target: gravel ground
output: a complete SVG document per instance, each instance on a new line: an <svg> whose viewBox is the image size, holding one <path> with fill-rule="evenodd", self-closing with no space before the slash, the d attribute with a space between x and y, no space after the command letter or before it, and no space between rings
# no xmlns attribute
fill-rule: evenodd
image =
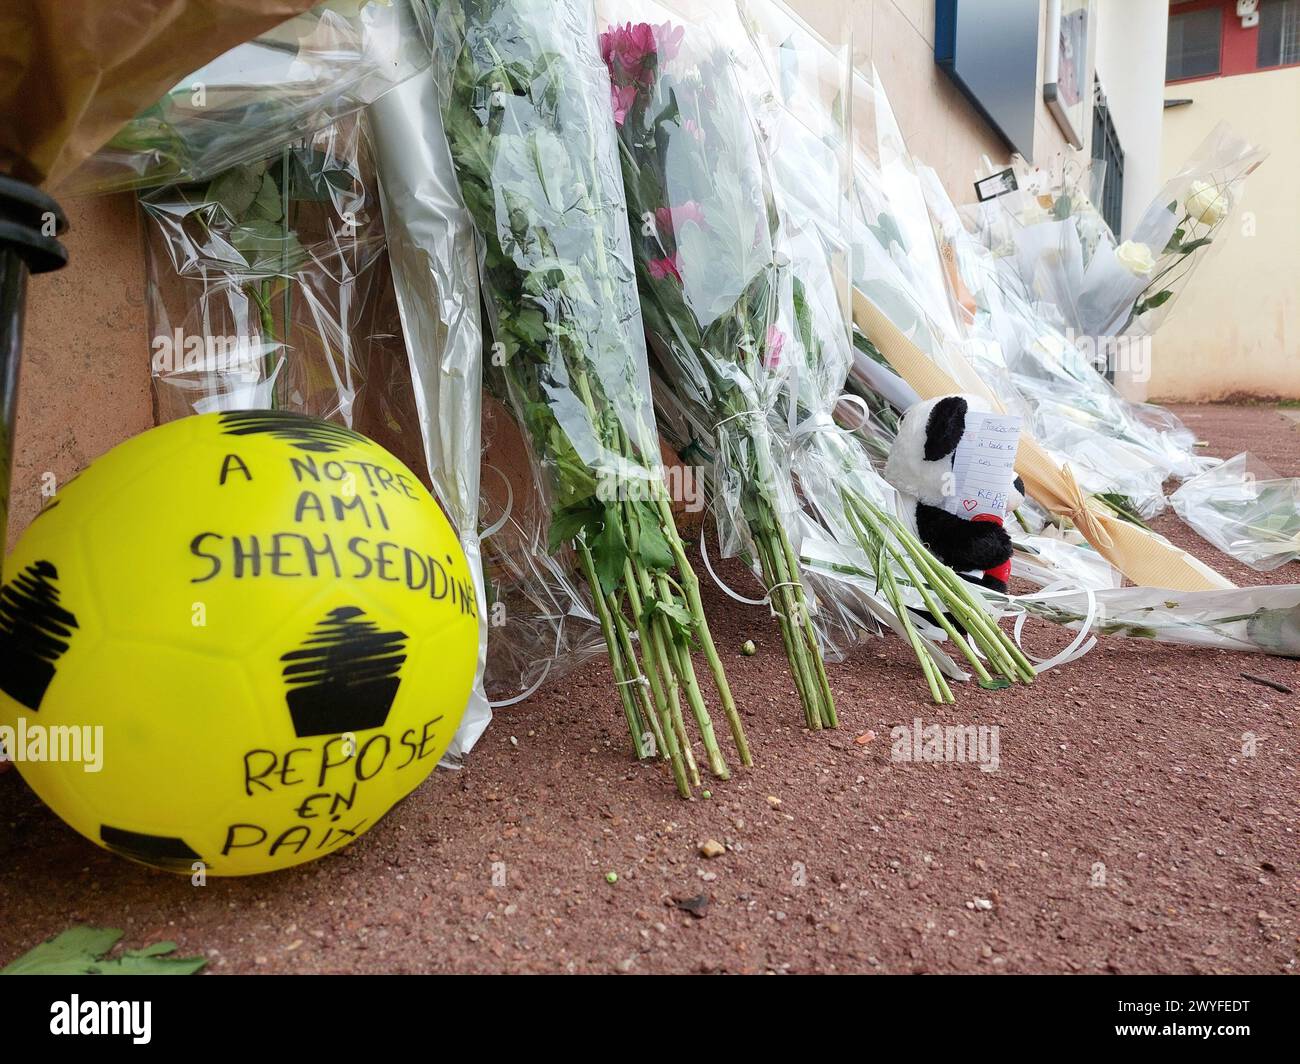
<svg viewBox="0 0 1300 1064"><path fill-rule="evenodd" d="M287 873L190 887L189 881L131 865L87 843L43 808L13 771L0 777L0 965L73 923L125 928L129 948L171 938L184 954L208 954L210 972L565 971L590 972L1295 972L1300 942L1296 697L1241 678L1244 670L1300 690L1300 667L1293 661L1106 639L1083 661L1049 673L1028 689L992 692L962 687L952 708L930 705L920 675L897 640L873 641L830 670L843 724L836 734L804 731L777 634L762 610L734 605L715 592L707 603L752 740L757 767L714 786L711 800L678 801L664 769L629 761L622 718L602 664L592 664L543 696L500 713L463 771L438 773L355 846ZM1262 406L1178 408L1212 453L1229 456L1248 447L1285 475L1300 475L1300 425ZM985 773L973 764L891 763L889 729L914 721L999 725L999 770ZM1156 527L1242 583L1300 582L1300 564L1260 575L1223 558L1168 514ZM1060 632L1033 628L1035 646L1061 641ZM1257 756L1240 756L1245 732L1259 736ZM726 847L716 858L700 856L706 840ZM738 653L747 638L759 646L753 658Z"/></svg>

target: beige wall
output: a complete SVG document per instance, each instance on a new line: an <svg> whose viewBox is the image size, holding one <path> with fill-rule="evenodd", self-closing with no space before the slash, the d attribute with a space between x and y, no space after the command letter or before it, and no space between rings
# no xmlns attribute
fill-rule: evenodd
<svg viewBox="0 0 1300 1064"><path fill-rule="evenodd" d="M1165 111L1163 135L1163 177L1172 176L1219 121L1227 121L1241 136L1268 149L1271 155L1247 180L1236 226L1199 267L1154 340L1151 397L1170 400L1214 399L1239 394L1264 397L1300 398L1300 216L1296 186L1300 163L1300 67L1166 86L1167 98L1192 98L1193 104Z"/></svg>

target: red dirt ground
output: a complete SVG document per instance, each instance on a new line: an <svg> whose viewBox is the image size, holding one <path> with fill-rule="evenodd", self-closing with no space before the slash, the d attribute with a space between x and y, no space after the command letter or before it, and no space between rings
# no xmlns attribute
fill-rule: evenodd
<svg viewBox="0 0 1300 1064"><path fill-rule="evenodd" d="M1295 972L1300 940L1300 872L1297 868L1297 698L1242 679L1245 670L1300 690L1297 662L1107 638L1085 660L1044 675L1032 688L998 692L962 687L952 708L930 705L920 675L898 640L874 641L831 670L843 725L835 734L804 731L777 634L763 609L739 607L713 593L707 604L749 730L757 767L714 786L711 800L677 800L663 768L630 762L622 718L602 664L589 665L544 695L501 713L461 772L440 771L356 845L317 863L279 874L191 887L188 880L138 867L91 846L47 811L12 771L0 779L0 965L74 923L122 927L129 948L171 938L184 954L206 953L211 972L686 972ZM1271 407L1198 407L1178 410L1219 456L1249 448L1285 475L1300 476L1300 430ZM891 764L889 729L914 719L1001 726L1001 768L986 774L970 764ZM1224 559L1167 513L1156 527L1243 583L1300 582L1300 564L1264 576ZM724 843L726 853L706 861L697 851L706 839ZM1247 731L1260 737L1257 757L1239 756ZM1031 638L1058 642L1061 633L1038 628ZM746 638L759 645L754 658L738 653Z"/></svg>

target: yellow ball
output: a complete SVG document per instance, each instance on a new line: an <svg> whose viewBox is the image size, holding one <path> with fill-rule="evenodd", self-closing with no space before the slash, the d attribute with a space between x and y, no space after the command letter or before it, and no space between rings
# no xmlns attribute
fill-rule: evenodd
<svg viewBox="0 0 1300 1064"><path fill-rule="evenodd" d="M362 834L427 777L445 750L465 710L477 661L478 623L473 577L448 519L415 475L377 444L340 426L283 412L252 411L194 416L153 429L120 445L60 489L6 561L0 599L0 739L28 783L57 814L91 840L133 860L185 874L237 875L282 869L335 851Z"/></svg>

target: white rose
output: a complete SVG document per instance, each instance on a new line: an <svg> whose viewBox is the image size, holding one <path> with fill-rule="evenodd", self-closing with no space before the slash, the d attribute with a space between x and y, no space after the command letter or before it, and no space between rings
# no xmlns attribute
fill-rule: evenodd
<svg viewBox="0 0 1300 1064"><path fill-rule="evenodd" d="M1186 209L1191 218L1204 224L1212 226L1218 223L1227 213L1231 202L1226 190L1221 191L1213 185L1203 181L1193 182L1185 203Z"/></svg>
<svg viewBox="0 0 1300 1064"><path fill-rule="evenodd" d="M1123 266L1136 276L1147 276L1154 270L1156 263L1150 247L1144 243L1133 241L1125 241L1115 249L1115 257Z"/></svg>

